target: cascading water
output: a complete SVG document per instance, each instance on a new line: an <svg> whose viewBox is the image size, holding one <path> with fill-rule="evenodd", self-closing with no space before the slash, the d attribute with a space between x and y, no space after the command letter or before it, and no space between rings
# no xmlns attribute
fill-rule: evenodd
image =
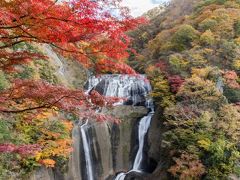
<svg viewBox="0 0 240 180"><path fill-rule="evenodd" d="M143 159L143 153L144 143L145 137L147 133L150 126L151 121L153 114L154 116L153 106L150 106L152 107L147 107L151 109L151 112L146 116L145 116L140 120L138 130L138 138L139 146L134 162L132 169L127 173L120 173L116 176L115 180L124 180L127 174L134 171L137 172L142 172L141 166Z"/></svg>
<svg viewBox="0 0 240 180"><path fill-rule="evenodd" d="M136 156L134 162L132 170L135 171L141 171L141 165L142 161L143 153L144 142L145 136L149 128L153 114L153 112L150 113L146 116L142 118L139 124L138 132L139 148Z"/></svg>
<svg viewBox="0 0 240 180"><path fill-rule="evenodd" d="M88 133L87 129L88 131L88 119L85 124L84 124L80 127L81 131L82 140L83 142L83 146L85 158L86 163L87 173L88 180L92 180L94 179L93 176L93 172L92 159L90 150L90 146Z"/></svg>
<svg viewBox="0 0 240 180"><path fill-rule="evenodd" d="M96 77L94 76L89 79L87 84L88 86L86 91L90 91L94 89L104 96L115 97L126 98L127 100L125 101L123 100L117 104L119 105L123 104L132 105L141 105L145 106L145 104L147 100L147 96L151 90L151 88L150 84L144 75L130 76L132 75L101 75L103 76ZM148 103L151 102L152 101L148 101Z"/></svg>
<svg viewBox="0 0 240 180"><path fill-rule="evenodd" d="M138 137L139 147L134 161L133 166L131 171L141 172L141 166L143 158L143 152L145 135L147 134L153 114L154 110L153 103L147 96L151 92L151 88L150 83L146 79L144 75L131 76L129 75L104 75L97 77L90 77L87 84L86 93L88 93L92 90L96 90L101 94L105 96L112 97L119 97L124 99L114 105L120 105L124 104L129 105L137 105L144 106L149 109L150 109L150 113L146 116L141 119L138 126ZM91 155L90 145L89 140L87 136L88 132L87 133L88 127L88 122L81 126L81 131L84 151L86 163L87 176L88 180L94 180L93 169L93 165ZM121 173L114 179L119 180L123 180L127 174Z"/></svg>

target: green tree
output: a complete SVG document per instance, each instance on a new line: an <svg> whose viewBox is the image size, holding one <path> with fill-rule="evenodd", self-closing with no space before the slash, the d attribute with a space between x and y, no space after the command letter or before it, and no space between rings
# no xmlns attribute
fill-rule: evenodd
<svg viewBox="0 0 240 180"><path fill-rule="evenodd" d="M194 29L191 25L186 24L179 27L178 29L174 34L172 38L172 43L174 44L174 48L178 51L182 51L186 49L187 48L192 46L192 42L198 39L199 37L198 31Z"/></svg>

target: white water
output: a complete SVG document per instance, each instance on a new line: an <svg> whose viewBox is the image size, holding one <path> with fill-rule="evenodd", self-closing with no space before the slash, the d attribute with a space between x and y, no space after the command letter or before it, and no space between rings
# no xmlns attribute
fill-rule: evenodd
<svg viewBox="0 0 240 180"><path fill-rule="evenodd" d="M85 159L86 163L87 173L88 180L94 180L93 175L93 170L91 154L90 149L90 144L88 140L88 134L87 130L88 128L87 124L88 126L88 121L80 127L81 131L81 133L83 144Z"/></svg>
<svg viewBox="0 0 240 180"><path fill-rule="evenodd" d="M115 180L124 180L127 174L128 173L119 173L115 178ZM130 171L129 170L129 172L130 172Z"/></svg>
<svg viewBox="0 0 240 180"><path fill-rule="evenodd" d="M219 77L216 84L216 88L220 91L219 92L223 93L224 84L222 79L223 78Z"/></svg>
<svg viewBox="0 0 240 180"><path fill-rule="evenodd" d="M102 87L101 88L101 94L105 96L114 97L125 98L132 102L131 103L132 105L136 105L141 102L146 101L147 95L151 92L151 88L150 84L144 75L133 76L129 75L101 75L103 76L96 77L94 76L89 79L88 84L88 92L95 88L97 88L100 84L104 86ZM117 104L115 105L119 105L124 102L123 100Z"/></svg>
<svg viewBox="0 0 240 180"><path fill-rule="evenodd" d="M154 113L152 110L147 116L145 116L140 120L138 130L138 136L139 146L134 162L132 169L126 173L119 173L115 178L115 180L124 180L127 174L134 171L137 172L142 172L141 166L143 159L143 150L145 142L145 137L147 133L150 126L151 120ZM150 108L153 109L153 107Z"/></svg>
<svg viewBox="0 0 240 180"><path fill-rule="evenodd" d="M143 152L145 136L149 128L153 114L152 112L150 113L146 116L142 118L139 124L138 131L138 136L139 146L137 154L135 158L134 163L132 170L135 171L140 171L141 173L141 165L143 156Z"/></svg>

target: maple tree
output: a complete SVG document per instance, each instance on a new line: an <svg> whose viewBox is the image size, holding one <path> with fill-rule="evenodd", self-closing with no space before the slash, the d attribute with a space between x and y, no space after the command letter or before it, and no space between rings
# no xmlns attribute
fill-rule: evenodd
<svg viewBox="0 0 240 180"><path fill-rule="evenodd" d="M2 0L0 4L1 5L0 12L1 17L0 26L0 40L1 44L0 49L0 53L1 57L0 66L3 70L12 69L14 64L20 64L36 58L44 58L41 54L26 51L10 52L6 50L22 42L30 42L50 44L66 56L70 56L79 61L87 67L98 66L99 61L102 67L104 59L122 65L124 59L129 55L126 51L131 40L124 33L133 28L144 19L135 19L129 16L128 9L121 6L121 1L115 0L102 0L98 1L82 0L73 0L65 2L61 2L50 0L16 0L12 1Z"/></svg>
<svg viewBox="0 0 240 180"><path fill-rule="evenodd" d="M47 59L47 57L39 53L19 49L13 52L12 48L21 43L28 43L49 44L64 56L73 58L80 62L88 68L93 68L98 71L110 71L117 72L121 71L125 73L136 73L131 68L124 64L124 60L128 55L127 51L130 41L125 32L135 27L144 20L140 19L135 19L130 16L127 8L121 6L121 1L113 0L105 0L95 1L85 0L61 2L49 0L20 0L12 1L2 0L0 8L1 19L0 22L0 68L4 71L10 71L14 70L15 65L25 63L37 59ZM19 92L14 90L14 85L12 89L15 93L15 95L8 96L9 90L1 93L1 112L19 112L23 110L6 110L6 104L15 107L10 103L12 98L17 94L18 98L22 95L25 100L29 97L34 101L41 99L41 103L40 107L46 108L58 104L58 108L69 109L72 107L65 107L70 104L81 105L86 98L84 98L85 94L81 91L69 91L68 93L66 88L63 93L60 87L51 87L56 89L52 91L49 85L44 86L44 83L36 82L23 82L24 84L19 83L17 88L23 90ZM80 97L80 99L75 99L75 104L72 99L67 101L66 92L75 97ZM57 103L49 102L49 95L54 99ZM26 89L32 83L32 88ZM35 107L31 107L27 110L33 110ZM41 98L37 94L41 91ZM59 93L61 98L58 101ZM33 103L31 100L27 103Z"/></svg>
<svg viewBox="0 0 240 180"><path fill-rule="evenodd" d="M39 52L33 51L27 48L15 48L23 44L31 44L39 46L43 44L49 45L59 54L67 58L76 60L87 68L90 68L97 73L102 72L113 72L130 73L135 74L134 70L125 64L129 49L130 39L125 32L134 28L139 24L144 22L144 19L131 17L127 8L121 6L121 1L117 0L101 0L97 1L85 0L72 0L68 1L48 0L0 0L0 69L1 73L7 73L16 72L17 65L27 64L32 61L39 60L47 60L48 57ZM66 112L75 114L78 118L91 117L99 121L111 120L116 122L118 120L106 115L94 113L97 107L110 106L118 99L104 97L95 91L91 91L89 95L80 89L74 90L59 85L55 85L39 80L29 80L11 79L11 83L10 88L1 88L0 95L0 113L5 114L10 114L26 113L25 120L30 121L38 114L40 114L48 109L62 110ZM25 153L32 154L35 148L30 145L21 145L17 146L7 143L1 145L1 152ZM43 163L53 166L54 164L50 159L42 160ZM47 141L39 143L43 146ZM68 142L58 142L63 144Z"/></svg>

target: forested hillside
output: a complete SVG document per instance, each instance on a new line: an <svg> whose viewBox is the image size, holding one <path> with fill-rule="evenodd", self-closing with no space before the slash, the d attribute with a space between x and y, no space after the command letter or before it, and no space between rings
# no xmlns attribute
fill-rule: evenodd
<svg viewBox="0 0 240 180"><path fill-rule="evenodd" d="M149 25L143 26L136 31L130 33L134 40L133 46L137 49L138 54L131 56L129 63L140 72L146 72L151 81L154 88L152 94L160 110L157 111L162 115L159 121L163 121L162 127L163 131L154 132L161 134L161 143L158 151L162 158L159 162L159 168L152 177L159 178L164 170L168 172L167 178L188 179L226 179L239 173L239 150L240 96L240 50L240 35L239 30L240 26L240 2L236 0L173 0L166 8L164 12L151 20Z"/></svg>
<svg viewBox="0 0 240 180"><path fill-rule="evenodd" d="M67 1L49 0L0 0L0 179L66 180L139 179L162 180L166 179L195 180L202 179L211 180L240 179L240 173L240 12L240 0L173 0L163 6L152 9L139 18L132 18L128 8L122 6L121 0L71 0Z"/></svg>

